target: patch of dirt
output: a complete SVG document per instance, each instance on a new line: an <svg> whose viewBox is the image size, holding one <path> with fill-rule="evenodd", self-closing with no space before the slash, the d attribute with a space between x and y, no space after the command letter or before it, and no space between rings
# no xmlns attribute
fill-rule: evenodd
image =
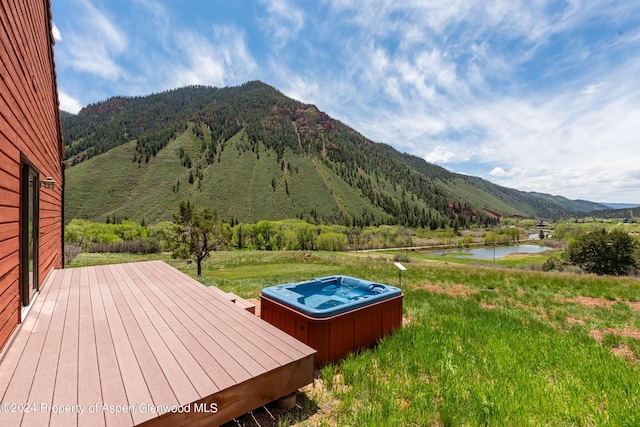
<svg viewBox="0 0 640 427"><path fill-rule="evenodd" d="M322 379L320 369L314 369L314 382L302 388L296 393L296 405L291 409L279 409L275 401L248 413L224 425L223 427L259 427L294 426L325 424L331 426L335 425L332 419L339 409L340 401L335 395L340 392L346 392L349 388L344 383L341 375L335 375L333 389L328 388L326 382Z"/></svg>
<svg viewBox="0 0 640 427"><path fill-rule="evenodd" d="M590 334L596 341L601 342L603 341L605 334L615 334L615 335L640 339L640 330L629 329L619 330L611 328L600 330L592 330ZM640 358L636 357L633 352L626 343L620 343L619 345L611 347L610 349L613 354L619 357L624 357L634 362L638 362Z"/></svg>
<svg viewBox="0 0 640 427"><path fill-rule="evenodd" d="M600 307L609 308L614 305L616 301L609 300L601 298L590 297L580 296L581 297L569 298L563 298L562 300L563 302L574 303L588 307L592 308L596 307Z"/></svg>
<svg viewBox="0 0 640 427"><path fill-rule="evenodd" d="M592 337L598 342L602 342L604 338L604 332L601 330L591 330L589 334Z"/></svg>
<svg viewBox="0 0 640 427"><path fill-rule="evenodd" d="M402 319L402 326L407 326L413 322L413 317L407 314L403 314Z"/></svg>
<svg viewBox="0 0 640 427"><path fill-rule="evenodd" d="M631 329L627 329L619 330L611 328L608 328L599 330L597 329L591 331L590 335L599 342L602 342L605 334L612 334L620 336L633 338L640 339L640 330Z"/></svg>
<svg viewBox="0 0 640 427"><path fill-rule="evenodd" d="M622 302L628 305L632 310L636 311L640 311L640 302L634 301L635 302L630 301L610 300L601 298L580 296L581 297L569 298L564 298L560 301L564 302L580 304L581 305L592 308L597 307L609 308L618 302Z"/></svg>
<svg viewBox="0 0 640 427"><path fill-rule="evenodd" d="M434 293L439 293L444 294L455 297L465 297L469 295L479 293L479 290L472 289L460 284L456 284L452 286L448 287L444 287L436 285L430 285L427 284L420 286L416 289L424 289Z"/></svg>
<svg viewBox="0 0 640 427"><path fill-rule="evenodd" d="M635 302L627 301L629 302L625 302L631 307L632 310L636 311L640 311L640 302L636 301Z"/></svg>
<svg viewBox="0 0 640 427"><path fill-rule="evenodd" d="M542 319L549 319L549 315L547 313L544 308L536 306L530 308L535 311Z"/></svg>
<svg viewBox="0 0 640 427"><path fill-rule="evenodd" d="M579 318L575 318L571 316L567 316L566 319L567 323L571 324L572 325L577 325L584 326L585 324L584 320L583 320Z"/></svg>
<svg viewBox="0 0 640 427"><path fill-rule="evenodd" d="M636 339L640 339L640 330L630 329L625 329L621 331L617 331L617 334L623 336L632 338Z"/></svg>
<svg viewBox="0 0 640 427"><path fill-rule="evenodd" d="M306 393L311 400L318 403L317 410L307 418L296 423L292 426L309 425L316 425L324 423L332 426L336 424L332 421L333 415L339 411L340 401L335 395L333 390L329 389L321 377L320 370L314 371L314 382L300 390ZM341 380L341 376L336 375L339 382Z"/></svg>
<svg viewBox="0 0 640 427"><path fill-rule="evenodd" d="M402 410L404 410L409 406L411 402L410 399L405 397L406 398L400 399L396 399L396 401Z"/></svg>
<svg viewBox="0 0 640 427"><path fill-rule="evenodd" d="M498 306L491 304L483 302L480 303L481 308L486 309L497 309L498 307Z"/></svg>
<svg viewBox="0 0 640 427"><path fill-rule="evenodd" d="M296 393L296 401L295 406L291 409L279 409L275 401L241 416L223 425L223 427L266 427L289 426L299 425L310 420L320 413L320 409L307 395L308 393L307 386Z"/></svg>
<svg viewBox="0 0 640 427"><path fill-rule="evenodd" d="M626 343L621 343L620 345L616 347L612 347L611 350L616 356L620 357L624 357L632 361L638 361L633 352L628 346Z"/></svg>

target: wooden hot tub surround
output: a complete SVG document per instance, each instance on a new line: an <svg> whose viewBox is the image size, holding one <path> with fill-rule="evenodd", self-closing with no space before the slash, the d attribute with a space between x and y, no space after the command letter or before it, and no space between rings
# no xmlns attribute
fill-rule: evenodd
<svg viewBox="0 0 640 427"><path fill-rule="evenodd" d="M333 315L326 317L316 317L304 313L270 296L263 293L260 300L261 318L316 350L314 365L319 367L337 361L352 352L375 345L383 336L392 334L402 323L402 309L403 293L398 295Z"/></svg>

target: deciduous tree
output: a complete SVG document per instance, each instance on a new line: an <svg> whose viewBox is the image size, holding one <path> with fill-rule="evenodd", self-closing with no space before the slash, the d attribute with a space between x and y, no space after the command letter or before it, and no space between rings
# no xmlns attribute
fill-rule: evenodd
<svg viewBox="0 0 640 427"><path fill-rule="evenodd" d="M201 269L202 262L212 251L226 249L228 246L232 236L230 228L227 224L223 224L218 218L216 212L212 211L208 208L196 209L191 201L184 201L180 203L178 213L173 215L174 221L179 227L179 242L177 247L172 254L173 258L193 259L197 264L197 275L201 276Z"/></svg>

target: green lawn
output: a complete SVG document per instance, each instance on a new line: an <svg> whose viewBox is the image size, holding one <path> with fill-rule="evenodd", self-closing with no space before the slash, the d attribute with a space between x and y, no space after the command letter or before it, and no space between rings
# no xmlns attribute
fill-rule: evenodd
<svg viewBox="0 0 640 427"><path fill-rule="evenodd" d="M495 265L472 265L433 261L422 255L410 254L402 279L406 325L375 348L352 355L342 362L322 369L322 377L304 392L312 402L300 421L304 425L475 426L498 425L523 426L633 426L640 425L640 304L640 280L634 278L600 277L567 273L543 273ZM311 259L298 252L260 252L237 251L215 253L205 264L201 281L247 297L258 297L261 287L333 274L346 274L394 285L398 285L398 274L391 254L312 253ZM134 256L82 254L73 261L73 266L143 259ZM195 266L161 255L154 258L163 259L190 275L195 275Z"/></svg>

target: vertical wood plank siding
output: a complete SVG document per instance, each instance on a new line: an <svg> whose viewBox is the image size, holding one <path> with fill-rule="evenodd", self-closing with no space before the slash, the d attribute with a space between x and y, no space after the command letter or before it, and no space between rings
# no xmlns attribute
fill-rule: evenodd
<svg viewBox="0 0 640 427"><path fill-rule="evenodd" d="M41 187L39 193L39 285L43 283L51 268L62 268L62 243L63 229L62 206L63 179L62 156L63 144L61 132L54 60L50 0L3 0L0 5L0 349L5 345L12 332L20 321L21 306L20 301L20 184L23 155L40 172L40 181L49 176L55 180L54 189L50 190Z"/></svg>

